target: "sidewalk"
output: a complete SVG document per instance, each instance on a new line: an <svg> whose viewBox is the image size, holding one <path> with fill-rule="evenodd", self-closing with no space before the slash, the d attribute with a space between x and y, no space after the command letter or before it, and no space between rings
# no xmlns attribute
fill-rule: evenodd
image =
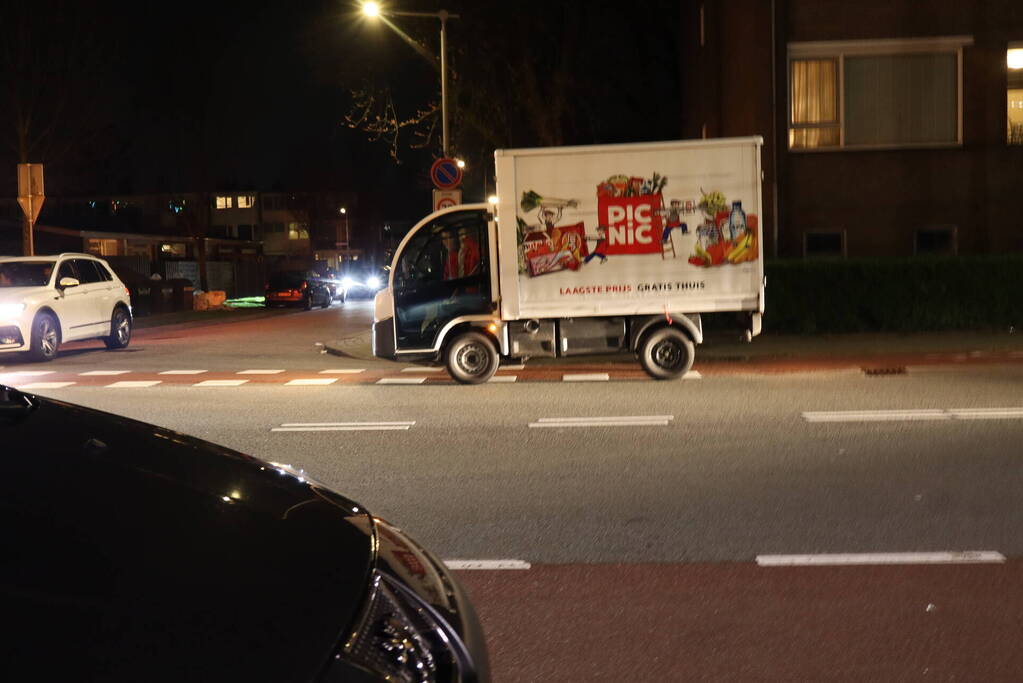
<svg viewBox="0 0 1023 683"><path fill-rule="evenodd" d="M711 332L696 352L696 365L728 363L756 365L820 361L829 364L893 363L904 364L913 361L935 363L969 360L982 360L990 356L1013 359L1023 363L1023 333L1006 332L974 332L864 333L825 335L773 335L767 332L748 343L738 340L738 333ZM374 360L371 347L371 332L329 342L325 346L328 353L360 360ZM562 365L632 362L627 354L600 356L577 356L561 358L536 358L529 361L531 365L556 363Z"/></svg>

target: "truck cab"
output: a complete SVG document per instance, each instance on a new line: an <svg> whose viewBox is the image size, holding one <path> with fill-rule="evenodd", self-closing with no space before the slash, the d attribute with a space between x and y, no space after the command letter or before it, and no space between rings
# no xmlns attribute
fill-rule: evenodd
<svg viewBox="0 0 1023 683"><path fill-rule="evenodd" d="M388 287L377 294L375 301L375 319L373 331L373 348L375 356L396 360L416 362L440 360L446 342L454 331L472 332L479 337L463 353L463 358L478 370L481 363L487 364L486 371L496 370L498 360L489 357L501 346L497 333L501 326L497 311L499 296L496 274L491 264L495 262L495 225L487 204L471 204L449 208L430 215L411 229L396 251L389 276Z"/></svg>

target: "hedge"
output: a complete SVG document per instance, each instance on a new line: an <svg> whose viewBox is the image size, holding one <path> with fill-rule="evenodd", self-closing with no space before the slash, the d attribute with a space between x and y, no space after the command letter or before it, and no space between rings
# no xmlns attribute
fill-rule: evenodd
<svg viewBox="0 0 1023 683"><path fill-rule="evenodd" d="M770 261L765 264L767 279L764 331L798 333L877 331L903 332L933 330L996 329L1023 325L1023 255L988 257L937 257L902 259L823 261Z"/></svg>

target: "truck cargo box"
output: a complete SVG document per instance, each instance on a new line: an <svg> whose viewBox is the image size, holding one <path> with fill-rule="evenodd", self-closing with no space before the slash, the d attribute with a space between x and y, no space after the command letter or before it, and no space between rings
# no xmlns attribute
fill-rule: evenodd
<svg viewBox="0 0 1023 683"><path fill-rule="evenodd" d="M763 257L760 153L761 137L710 140L510 150L496 150L497 222L501 318L507 320L592 316L620 316L674 312L763 311Z"/></svg>

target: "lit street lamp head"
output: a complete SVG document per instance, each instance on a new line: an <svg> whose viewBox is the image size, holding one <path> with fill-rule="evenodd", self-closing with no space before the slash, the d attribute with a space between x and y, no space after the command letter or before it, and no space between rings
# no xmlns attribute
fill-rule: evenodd
<svg viewBox="0 0 1023 683"><path fill-rule="evenodd" d="M380 7L378 3L374 2L366 2L362 4L362 10L363 14L369 17L375 17L379 16L380 12Z"/></svg>

